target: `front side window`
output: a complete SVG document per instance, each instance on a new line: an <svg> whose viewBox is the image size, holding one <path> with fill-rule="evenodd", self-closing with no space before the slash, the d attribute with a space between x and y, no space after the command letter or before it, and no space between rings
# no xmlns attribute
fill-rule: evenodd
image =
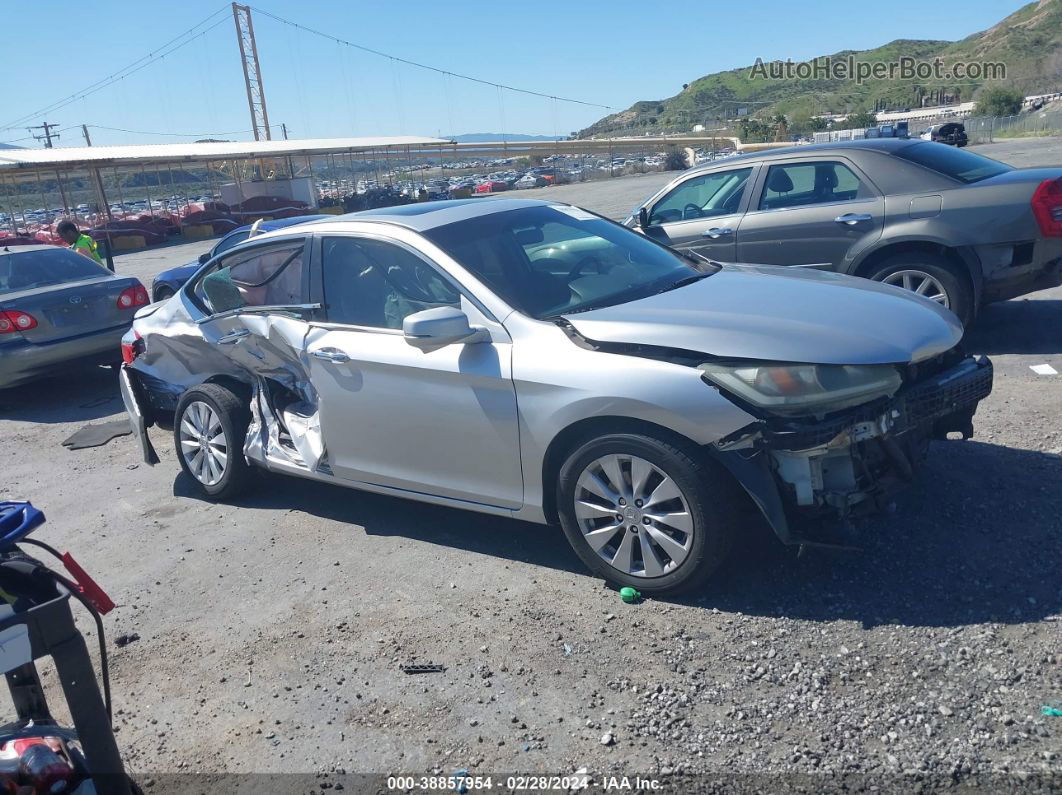
<svg viewBox="0 0 1062 795"><path fill-rule="evenodd" d="M737 213L752 167L728 171L711 173L691 178L677 186L654 206L649 219L651 225L661 224Z"/></svg>
<svg viewBox="0 0 1062 795"><path fill-rule="evenodd" d="M431 229L423 234L475 276L511 306L532 317L543 318L623 303L677 287L715 271L713 266L696 263L638 233L574 207L557 205L529 207L483 215Z"/></svg>
<svg viewBox="0 0 1062 795"><path fill-rule="evenodd" d="M288 306L305 303L303 288L303 242L299 240L297 244L255 249L236 253L224 259L193 288L196 298L213 314L250 307L271 306Z"/></svg>
<svg viewBox="0 0 1062 795"><path fill-rule="evenodd" d="M759 206L761 210L788 208L814 204L847 201L872 194L849 167L839 162L811 162L770 166Z"/></svg>
<svg viewBox="0 0 1062 795"><path fill-rule="evenodd" d="M352 237L326 237L322 242L323 289L328 322L375 328L400 329L406 316L422 310L444 306L460 307L460 293L425 261L401 246L373 239Z"/></svg>

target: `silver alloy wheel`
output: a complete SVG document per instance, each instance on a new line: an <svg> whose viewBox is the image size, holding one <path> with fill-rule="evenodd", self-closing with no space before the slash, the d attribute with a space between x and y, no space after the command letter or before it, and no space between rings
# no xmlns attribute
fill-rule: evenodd
<svg viewBox="0 0 1062 795"><path fill-rule="evenodd" d="M203 484L210 486L217 484L225 474L228 458L228 449L227 440L219 416L209 404L201 401L193 401L186 407L180 421L180 452L193 476Z"/></svg>
<svg viewBox="0 0 1062 795"><path fill-rule="evenodd" d="M950 308L950 303L946 291L941 283L933 276L923 271L912 269L905 269L890 274L882 279L883 283L907 289L941 304L946 308Z"/></svg>
<svg viewBox="0 0 1062 795"><path fill-rule="evenodd" d="M673 571L689 556L694 536L694 524L686 498L674 480L656 465L635 455L611 454L592 461L580 475L575 488L574 511L585 540L605 562L622 573L638 577L658 577Z"/></svg>

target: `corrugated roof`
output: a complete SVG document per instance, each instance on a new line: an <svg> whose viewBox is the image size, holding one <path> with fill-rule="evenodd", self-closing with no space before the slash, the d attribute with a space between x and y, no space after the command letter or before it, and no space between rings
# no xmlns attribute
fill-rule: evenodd
<svg viewBox="0 0 1062 795"><path fill-rule="evenodd" d="M0 150L0 170L80 167L88 165L92 166L190 162L200 162L238 158L320 155L398 148L433 148L453 143L444 139L414 136L392 136L388 137L359 137L237 142L189 143Z"/></svg>

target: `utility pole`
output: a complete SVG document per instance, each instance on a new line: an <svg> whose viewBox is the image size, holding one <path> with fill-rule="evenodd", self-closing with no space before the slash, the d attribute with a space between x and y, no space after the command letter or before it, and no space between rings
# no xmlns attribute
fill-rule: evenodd
<svg viewBox="0 0 1062 795"><path fill-rule="evenodd" d="M282 131L284 140L288 140L288 133L286 125L286 123L281 123Z"/></svg>
<svg viewBox="0 0 1062 795"><path fill-rule="evenodd" d="M34 127L28 127L27 129L35 140L45 140L45 148L53 148L52 141L53 138L57 139L61 136L57 133L51 132L51 129L57 127L58 123L53 123L43 122L42 124ZM42 129L44 135L37 135L33 134L33 130Z"/></svg>
<svg viewBox="0 0 1062 795"><path fill-rule="evenodd" d="M90 172L97 197L98 213L105 214L108 219L112 218L108 200L106 196L100 168L91 168ZM113 273L115 269L112 254L112 244L110 232L108 227L106 237L105 259L109 268ZM86 146L91 147L92 143L87 124L81 124Z"/></svg>
<svg viewBox="0 0 1062 795"><path fill-rule="evenodd" d="M271 140L271 136L263 84L253 28L250 7L233 2L232 7L245 80L245 85L255 140Z"/></svg>

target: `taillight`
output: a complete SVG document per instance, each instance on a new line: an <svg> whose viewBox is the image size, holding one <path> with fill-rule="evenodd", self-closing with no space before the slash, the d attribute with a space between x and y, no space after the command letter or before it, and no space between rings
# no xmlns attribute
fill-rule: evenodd
<svg viewBox="0 0 1062 795"><path fill-rule="evenodd" d="M0 334L20 332L35 328L38 324L35 318L30 314L17 310L0 311Z"/></svg>
<svg viewBox="0 0 1062 795"><path fill-rule="evenodd" d="M127 309L146 305L150 303L147 290L140 284L127 288L120 293L117 302L118 309Z"/></svg>
<svg viewBox="0 0 1062 795"><path fill-rule="evenodd" d="M1043 235L1051 237L1062 237L1062 178L1044 180L1037 188L1032 197L1031 202L1032 211Z"/></svg>
<svg viewBox="0 0 1062 795"><path fill-rule="evenodd" d="M134 337L131 342L126 342L124 338L121 344L121 349L122 359L125 364L132 364L135 359L144 351L144 344L142 339L138 332L134 329L132 333Z"/></svg>

